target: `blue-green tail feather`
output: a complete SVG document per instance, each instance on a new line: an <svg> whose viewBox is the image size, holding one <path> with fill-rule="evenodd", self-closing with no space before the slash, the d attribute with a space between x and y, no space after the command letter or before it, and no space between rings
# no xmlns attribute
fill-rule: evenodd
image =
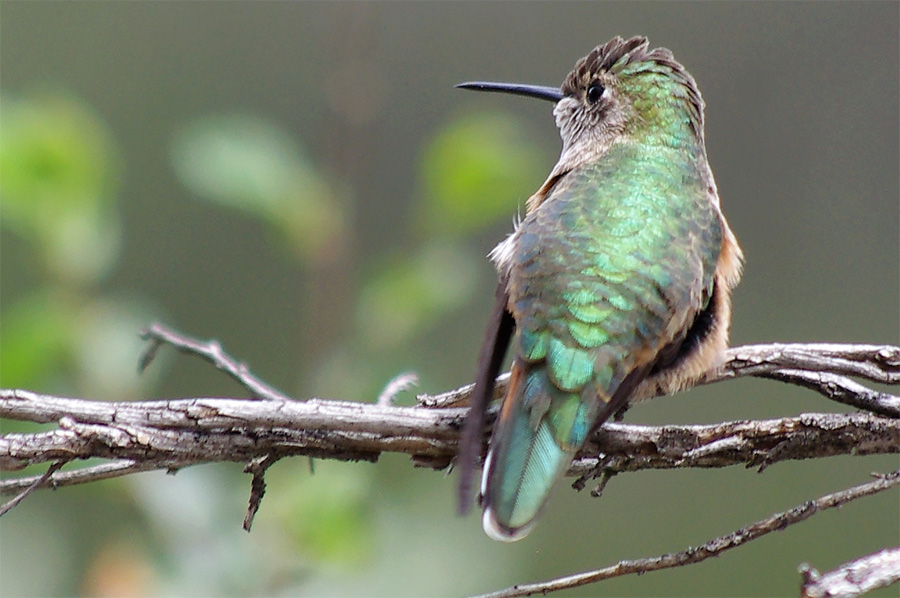
<svg viewBox="0 0 900 598"><path fill-rule="evenodd" d="M509 390L496 427L484 473L482 485L484 513L483 524L486 533L494 539L512 541L524 537L532 527L557 480L565 474L576 451L582 443L591 425L593 415L584 410L578 394L560 391L548 379L546 370L543 366L531 367L518 362L514 367Z"/></svg>

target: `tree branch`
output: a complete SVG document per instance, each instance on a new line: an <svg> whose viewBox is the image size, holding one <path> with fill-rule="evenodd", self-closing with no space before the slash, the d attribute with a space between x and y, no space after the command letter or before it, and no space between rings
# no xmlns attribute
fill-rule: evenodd
<svg viewBox="0 0 900 598"><path fill-rule="evenodd" d="M822 510L838 507L858 498L876 493L900 485L900 471L895 471L874 481L812 500L784 512L778 513L728 534L714 539L701 546L691 547L677 553L632 560L623 560L606 568L576 574L544 582L522 584L506 589L482 595L477 598L512 598L546 593L583 586L603 580L630 574L638 574L697 563L775 531L782 530L789 526L802 521ZM891 572L895 578L898 573L895 569L879 576L880 580L891 579ZM896 565L888 557L880 561L886 565L882 571ZM819 594L821 595L853 596L858 594ZM888 585L889 581L880 585L871 585L868 589Z"/></svg>
<svg viewBox="0 0 900 598"><path fill-rule="evenodd" d="M35 490L45 484L56 471L64 465L65 461L57 461L51 465L48 469L42 476L38 476L33 482L24 487L20 493L12 499L0 506L0 517L16 506L30 494Z"/></svg>
<svg viewBox="0 0 900 598"><path fill-rule="evenodd" d="M327 400L292 401L254 376L247 367L225 353L216 341L201 342L156 324L143 333L151 341L139 364L145 368L162 344L171 344L180 351L197 354L230 374L255 395L268 400L211 398L115 403L49 396L25 390L0 390L0 418L59 424L56 430L30 434L8 434L0 437L0 470L14 470L41 462L99 457L117 460L113 464L54 474L41 483L42 487L79 483L153 469L175 469L196 463L229 461L249 463L259 459L300 455L351 460L376 460L383 451L411 454L418 465L445 468L455 455L465 408L440 406L465 403L472 385L433 396L419 396L419 407L396 407L383 400L378 405ZM730 348L725 363L702 381L706 384L747 375L779 379L817 390L826 396L871 412L859 414L810 414L776 420L696 426L637 426L611 422L603 426L574 463L569 474L578 476L577 488L593 477L630 471L684 467L721 467L738 464L763 468L777 461L847 454L894 453L900 451L900 398L868 388L843 376L852 375L883 384L900 384L900 347L873 345L775 344ZM36 481L32 478L0 481L0 492L14 493Z"/></svg>
<svg viewBox="0 0 900 598"><path fill-rule="evenodd" d="M281 457L300 455L348 460L376 460L383 451L410 454L418 464L443 469L454 458L465 408L432 409L320 400L275 402L219 398L114 403L48 396L21 390L0 390L0 417L40 422L59 422L59 429L29 434L7 434L0 438L0 470L13 470L48 461L99 458L120 460L124 464L118 469L103 470L103 478L132 473L139 462L144 469L171 469L191 464L226 461L247 463L264 456ZM738 464L761 467L780 461L850 454L858 455L900 453L900 421L869 413L847 414L803 414L797 417L758 421L679 426L646 426L609 422L598 431L573 464L570 474L588 478L601 473L692 467L722 467ZM96 480L95 474L67 477L50 477L43 485L58 485ZM2 493L15 492L23 485L11 479L0 482Z"/></svg>
<svg viewBox="0 0 900 598"><path fill-rule="evenodd" d="M416 465L440 469L452 464L472 385L435 395L420 395L416 407L393 406L393 397L412 380L408 374L393 380L375 404L317 399L294 401L257 378L244 364L225 353L216 341L199 341L155 324L143 333L149 343L138 367L145 368L164 344L200 356L241 383L255 399L205 398L135 402L110 402L51 396L26 390L0 389L0 418L57 425L49 431L0 435L0 471L19 470L30 465L52 463L45 474L0 480L0 493L19 494L0 509L1 515L38 488L85 483L155 469L173 471L195 464L229 461L247 464L244 470L253 476L249 508L243 525L248 531L265 491L264 471L282 457L301 455L320 458L375 461L384 451L410 455ZM601 478L595 496L614 474L639 470L743 465L761 470L775 462L841 455L894 454L900 452L900 397L865 386L849 377L886 385L900 385L900 348L880 345L774 344L730 348L722 365L704 378L703 385L745 376L773 379L811 389L834 401L863 410L845 414L814 413L771 420L725 422L711 425L645 426L606 422L592 437L573 462L568 475L577 477L573 485L580 490L592 478ZM604 578L697 562L773 530L807 518L813 513L897 483L899 472L871 484L830 495L680 554L623 562L606 569L501 592L497 596L516 596L580 585ZM891 552L879 559L877 554L839 569L833 575L862 580L863 572L882 567L871 579L896 579L897 556ZM817 588L837 587L830 574L820 576L809 568L804 579L809 596L819 596ZM68 462L91 458L109 458L110 462L68 471L57 470ZM503 393L507 375L498 378L497 395ZM496 408L489 413L488 429L492 423Z"/></svg>
<svg viewBox="0 0 900 598"><path fill-rule="evenodd" d="M162 460L152 461L121 460L77 469L69 471L53 471L48 479L45 475L28 476L4 480L0 481L0 494L11 494L21 491L38 482L36 488L43 487L55 488L59 487L86 483L119 477L130 474L163 469L174 472L182 468L196 463L179 461L166 462Z"/></svg>

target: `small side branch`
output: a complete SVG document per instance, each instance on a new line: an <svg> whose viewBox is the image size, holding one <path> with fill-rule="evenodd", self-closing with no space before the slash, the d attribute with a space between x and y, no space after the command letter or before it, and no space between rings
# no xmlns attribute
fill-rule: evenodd
<svg viewBox="0 0 900 598"><path fill-rule="evenodd" d="M37 477L32 483L28 485L15 497L0 506L0 516L5 514L17 505L35 490L46 484L53 474L64 465L64 461L57 461L51 465L43 475Z"/></svg>
<svg viewBox="0 0 900 598"><path fill-rule="evenodd" d="M680 552L655 557L621 561L611 566L596 570L576 574L548 581L529 584L521 584L514 587L482 595L478 598L511 598L541 594L578 587L623 575L638 574L697 563L770 533L800 522L823 510L837 507L859 498L881 492L900 484L900 470L881 477L874 481L812 500L786 511L772 515L729 534L716 538L700 546L688 548Z"/></svg>
<svg viewBox="0 0 900 598"><path fill-rule="evenodd" d="M848 378L852 376L878 383L892 385L900 384L900 347L884 345L850 345L821 343L799 344L785 344L775 343L731 348L726 353L726 360L722 366L708 375L703 382L708 384L731 378L750 376L779 380L813 390L834 401L890 417L900 417L900 397L870 389Z"/></svg>
<svg viewBox="0 0 900 598"><path fill-rule="evenodd" d="M803 577L801 592L801 598L830 598L835 597L852 598L882 587L885 587L900 581L900 548L890 548L849 562L828 573L822 574L807 565L802 565L800 569Z"/></svg>
<svg viewBox="0 0 900 598"><path fill-rule="evenodd" d="M817 343L771 343L730 348L726 353L725 363L716 373L708 378L707 383L731 377L764 374L779 370L798 370L828 372L838 375L858 377L874 382L892 385L900 384L900 347L885 345Z"/></svg>
<svg viewBox="0 0 900 598"><path fill-rule="evenodd" d="M266 486L264 477L266 470L278 460L271 455L266 455L262 457L254 460L245 467L244 472L252 474L251 491L248 510L243 523L243 529L248 532L251 530L252 524L266 490Z"/></svg>
<svg viewBox="0 0 900 598"><path fill-rule="evenodd" d="M54 471L48 476L29 476L4 480L0 481L0 494L11 494L25 489L32 485L38 488L54 488L87 483L114 478L136 473L163 469L174 472L184 467L195 464L191 462L157 460L149 461L139 461L127 459L77 469L69 471Z"/></svg>
<svg viewBox="0 0 900 598"><path fill-rule="evenodd" d="M139 372L143 372L151 363L155 357L160 347L167 343L182 352L199 356L207 361L233 378L252 393L253 397L268 400L290 400L287 396L265 383L250 372L247 366L226 353L219 342L214 340L202 341L179 333L159 323L155 323L141 332L141 337L149 343L139 359L138 368Z"/></svg>

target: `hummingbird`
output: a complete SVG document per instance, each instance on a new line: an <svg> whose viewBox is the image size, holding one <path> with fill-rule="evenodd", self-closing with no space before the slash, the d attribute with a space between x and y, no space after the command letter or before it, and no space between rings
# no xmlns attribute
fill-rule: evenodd
<svg viewBox="0 0 900 598"><path fill-rule="evenodd" d="M494 540L515 541L529 534L555 486L591 433L613 414L624 412L628 402L687 389L723 360L731 317L731 292L740 279L743 255L722 212L704 141L704 103L694 79L666 48L651 49L646 37L614 38L578 60L559 88L511 83L469 82L456 87L480 91L510 93L554 102L553 114L563 142L560 157L543 184L526 202L526 213L490 255L499 273L496 301L479 357L478 371L458 456L460 513L468 510L474 467L482 449L487 407L508 348L512 352L510 375L484 463L480 496L485 533Z"/></svg>

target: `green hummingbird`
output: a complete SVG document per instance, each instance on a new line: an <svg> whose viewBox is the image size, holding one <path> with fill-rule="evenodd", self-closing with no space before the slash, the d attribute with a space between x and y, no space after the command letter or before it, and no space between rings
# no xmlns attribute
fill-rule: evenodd
<svg viewBox="0 0 900 598"><path fill-rule="evenodd" d="M723 215L704 144L704 104L695 81L667 48L651 49L645 37L615 38L580 59L559 88L505 83L474 82L457 85L466 89L517 94L551 101L562 140L561 156L544 183L528 200L526 214L490 255L500 274L496 303L480 354L478 372L458 456L460 469L459 496L461 513L467 510L474 465L481 451L487 406L508 346L513 349L510 377L489 445L482 478L481 499L484 531L494 539L512 541L524 537L532 528L556 481L564 475L591 432L630 401L686 389L721 361L728 340L731 294L741 275L742 253Z"/></svg>

